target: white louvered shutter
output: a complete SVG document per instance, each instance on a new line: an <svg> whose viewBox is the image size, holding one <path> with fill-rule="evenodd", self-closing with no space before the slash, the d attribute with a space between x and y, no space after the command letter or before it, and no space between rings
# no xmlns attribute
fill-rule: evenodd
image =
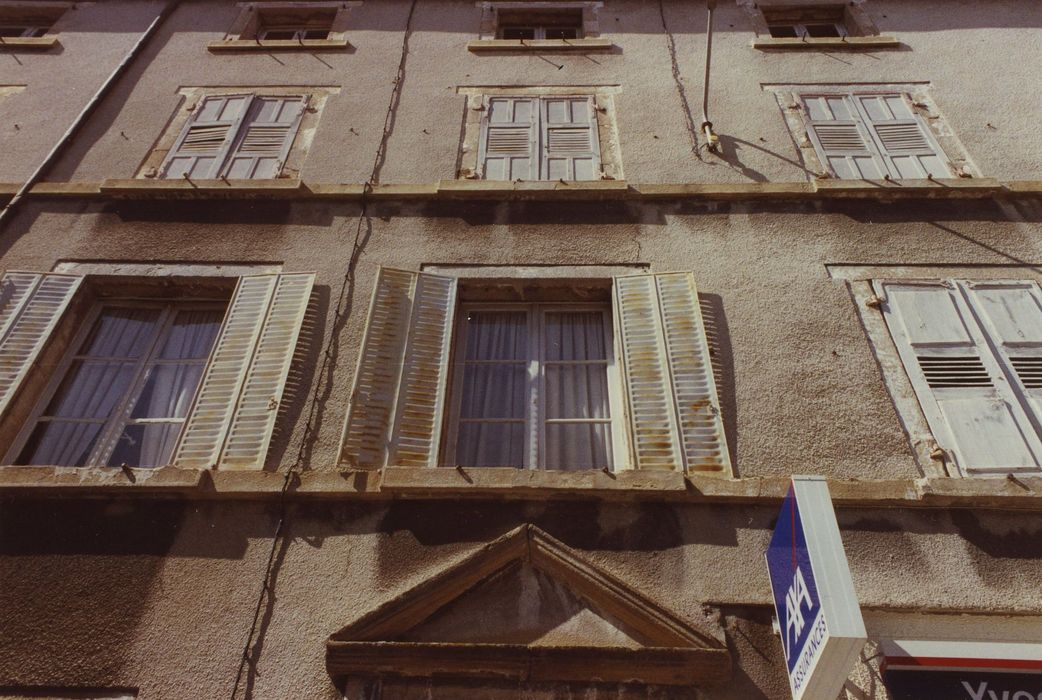
<svg viewBox="0 0 1042 700"><path fill-rule="evenodd" d="M202 98L168 155L161 170L161 176L168 179L186 176L198 179L213 179L219 176L239 127L247 113L253 96L247 95L225 95Z"/></svg>
<svg viewBox="0 0 1042 700"><path fill-rule="evenodd" d="M595 180L600 178L600 150L596 122L596 111L593 97L546 97L541 99L541 125L542 157L540 179L549 180Z"/></svg>
<svg viewBox="0 0 1042 700"><path fill-rule="evenodd" d="M175 455L174 464L185 467L210 467L216 465L232 469L262 469L286 378L314 279L312 274L242 276L230 304Z"/></svg>
<svg viewBox="0 0 1042 700"><path fill-rule="evenodd" d="M877 293L886 300L882 308L887 324L931 429L939 445L950 451L959 467L967 472L1001 472L1038 469L1042 455L1042 444L988 345L960 291L950 283L876 282Z"/></svg>
<svg viewBox="0 0 1042 700"><path fill-rule="evenodd" d="M376 281L345 428L341 460L354 466L375 468L387 465L416 466L436 466L447 387L448 365L457 289L456 278L381 268Z"/></svg>
<svg viewBox="0 0 1042 700"><path fill-rule="evenodd" d="M530 98L495 97L488 99L488 105L482 118L478 157L484 179L508 181L519 180L534 180L539 178L539 168L537 144L538 134L537 123L539 111L538 100Z"/></svg>
<svg viewBox="0 0 1042 700"><path fill-rule="evenodd" d="M887 172L880 154L850 96L842 95L831 95L817 96L807 95L802 97L806 118L807 131L821 161L837 177L843 179L882 179Z"/></svg>
<svg viewBox="0 0 1042 700"><path fill-rule="evenodd" d="M247 116L239 131L223 174L230 179L271 179L278 176L286 160L306 106L307 98L300 96L277 97L273 96L258 96L253 99Z"/></svg>
<svg viewBox="0 0 1042 700"><path fill-rule="evenodd" d="M923 179L930 175L936 178L948 178L952 176L943 153L924 122L912 109L905 97L898 94L888 95L859 95L855 97L858 108L867 122L872 135L892 176L898 179Z"/></svg>
<svg viewBox="0 0 1042 700"><path fill-rule="evenodd" d="M979 316L1006 375L1026 410L1036 430L1042 432L1042 295L1036 283L1027 281L984 281L958 283Z"/></svg>
<svg viewBox="0 0 1042 700"><path fill-rule="evenodd" d="M730 463L705 331L693 276L689 273L666 273L620 277L614 279L614 305L626 387L636 468L687 471L716 471L730 469Z"/></svg>
<svg viewBox="0 0 1042 700"><path fill-rule="evenodd" d="M47 273L8 272L0 281L0 414L6 409L19 385L26 376L64 311L72 299L82 280L81 276Z"/></svg>

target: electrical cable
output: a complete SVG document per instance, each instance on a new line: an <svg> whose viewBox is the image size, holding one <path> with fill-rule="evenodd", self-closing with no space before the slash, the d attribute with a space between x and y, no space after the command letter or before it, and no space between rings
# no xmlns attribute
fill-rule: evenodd
<svg viewBox="0 0 1042 700"><path fill-rule="evenodd" d="M342 324L346 319L345 303L355 282L355 270L372 232L363 228L368 219L368 195L379 180L379 175L385 161L390 137L393 131L395 116L401 96L413 19L418 0L412 0L406 20L399 62L384 121L381 137L369 176L363 188L352 251L339 292L330 331L315 378L314 387L297 457L286 472L279 495L279 513L274 532L260 592L255 607L250 629L244 645L230 700L236 700L246 667L254 668L256 662L251 653L265 601L271 599L276 557L283 535L287 518L287 495L302 467L310 437L313 433L323 386L322 378L327 372L333 356L333 348Z"/></svg>

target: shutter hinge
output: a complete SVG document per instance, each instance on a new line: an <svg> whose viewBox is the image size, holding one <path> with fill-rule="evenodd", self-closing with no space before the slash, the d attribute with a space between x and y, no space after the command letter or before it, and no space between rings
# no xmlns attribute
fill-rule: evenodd
<svg viewBox="0 0 1042 700"><path fill-rule="evenodd" d="M865 306L870 308L877 309L881 308L885 303L885 299L882 298L876 295L874 295L865 301Z"/></svg>
<svg viewBox="0 0 1042 700"><path fill-rule="evenodd" d="M274 397L270 397L267 407L269 411L277 410L279 405L278 400Z"/></svg>
<svg viewBox="0 0 1042 700"><path fill-rule="evenodd" d="M945 462L949 461L948 455L945 450L935 443L934 442L932 448L930 451L929 455L931 459L938 461Z"/></svg>

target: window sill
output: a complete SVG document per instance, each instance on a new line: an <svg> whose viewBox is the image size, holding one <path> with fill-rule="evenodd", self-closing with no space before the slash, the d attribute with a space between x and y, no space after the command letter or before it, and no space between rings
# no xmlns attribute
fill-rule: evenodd
<svg viewBox="0 0 1042 700"><path fill-rule="evenodd" d="M596 52L611 51L615 46L610 40L594 38L584 39L554 39L532 40L506 40L502 39L486 40L475 40L467 43L467 49L472 52L561 52L566 51L589 52Z"/></svg>
<svg viewBox="0 0 1042 700"><path fill-rule="evenodd" d="M829 37L819 38L780 38L768 37L753 39L752 44L753 48L761 50L773 50L777 49L794 50L811 50L832 49L855 50L894 49L902 47L902 43L894 37L888 36L853 36L842 38L833 38Z"/></svg>
<svg viewBox="0 0 1042 700"><path fill-rule="evenodd" d="M205 199L226 198L233 199L263 197L268 198L283 196L297 197L303 188L300 179L278 178L269 180L220 180L154 179L110 179L102 182L98 190L101 195L116 198L136 198Z"/></svg>
<svg viewBox="0 0 1042 700"><path fill-rule="evenodd" d="M0 51L7 50L25 50L42 51L50 49L59 45L58 36L44 36L42 37L28 37L6 38L0 39Z"/></svg>
<svg viewBox="0 0 1042 700"><path fill-rule="evenodd" d="M220 41L210 42L207 46L208 51L217 53L222 52L260 52L265 53L273 51L347 51L351 46L346 39L307 39L299 41L293 40L256 40L230 39Z"/></svg>
<svg viewBox="0 0 1042 700"><path fill-rule="evenodd" d="M438 194L449 198L500 199L537 199L541 200L596 199L616 199L621 195L627 195L631 189L625 180L555 181L503 181L462 179L464 180L441 180L438 184Z"/></svg>
<svg viewBox="0 0 1042 700"><path fill-rule="evenodd" d="M940 198L997 194L1004 191L1004 187L996 180L989 178L913 179L891 180L848 180L827 178L814 181L816 193L835 196L864 197L882 196L889 197Z"/></svg>

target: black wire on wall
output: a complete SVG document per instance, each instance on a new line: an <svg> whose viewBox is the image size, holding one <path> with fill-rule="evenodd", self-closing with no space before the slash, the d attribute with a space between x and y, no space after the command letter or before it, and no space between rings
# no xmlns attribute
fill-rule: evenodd
<svg viewBox="0 0 1042 700"><path fill-rule="evenodd" d="M406 21L398 66L385 116L382 132L368 180L364 185L351 253L339 292L329 335L314 382L314 386L300 447L296 459L286 472L279 495L279 512L263 579L231 694L231 699L236 700L245 673L249 668L251 680L255 673L258 660L252 651L255 647L261 615L266 602L273 603L273 582L277 569L276 563L280 544L283 539L288 509L287 494L297 482L297 477L305 463L309 445L314 433L316 420L323 401L322 390L332 379L322 380L330 371L341 331L348 317L347 312L351 305L347 301L353 297L357 265L371 235L371 227L368 214L368 195L379 180L379 176L386 159L387 149L393 129L404 82L409 42L417 0L411 1ZM252 696L252 683L246 683L246 697Z"/></svg>

